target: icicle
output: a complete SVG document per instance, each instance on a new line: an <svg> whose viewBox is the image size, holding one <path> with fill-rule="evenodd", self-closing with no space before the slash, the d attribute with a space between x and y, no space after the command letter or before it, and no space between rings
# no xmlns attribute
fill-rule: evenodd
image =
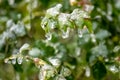
<svg viewBox="0 0 120 80"><path fill-rule="evenodd" d="M47 32L45 36L48 41L52 39L52 34L49 32L48 34Z"/></svg>
<svg viewBox="0 0 120 80"><path fill-rule="evenodd" d="M62 30L62 38L64 38L64 39L69 37L70 28L67 28L67 31Z"/></svg>
<svg viewBox="0 0 120 80"><path fill-rule="evenodd" d="M78 29L78 37L80 38L84 37L83 36L82 30Z"/></svg>

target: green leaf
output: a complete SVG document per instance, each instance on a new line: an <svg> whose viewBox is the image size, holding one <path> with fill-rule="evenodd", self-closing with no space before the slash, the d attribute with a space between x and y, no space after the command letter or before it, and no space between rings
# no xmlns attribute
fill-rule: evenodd
<svg viewBox="0 0 120 80"><path fill-rule="evenodd" d="M91 21L87 20L85 20L84 23L84 25L86 25L90 33L93 33L93 30Z"/></svg>
<svg viewBox="0 0 120 80"><path fill-rule="evenodd" d="M92 68L92 73L94 78L96 79L94 80L102 80L103 76L104 78L106 74L107 73L106 68L102 62L101 61L97 61L92 67L91 70Z"/></svg>

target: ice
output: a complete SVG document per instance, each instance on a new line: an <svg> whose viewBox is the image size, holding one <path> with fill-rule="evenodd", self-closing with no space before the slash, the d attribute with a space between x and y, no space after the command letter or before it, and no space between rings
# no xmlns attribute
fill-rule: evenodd
<svg viewBox="0 0 120 80"><path fill-rule="evenodd" d="M87 65L86 70L85 74L87 76L85 77L90 77L90 69Z"/></svg>
<svg viewBox="0 0 120 80"><path fill-rule="evenodd" d="M46 40L48 40L48 41L52 39L52 35L49 31L49 33L46 33L45 38L46 36Z"/></svg>
<svg viewBox="0 0 120 80"><path fill-rule="evenodd" d="M92 43L93 41L95 44L96 40L95 35L93 33L91 34L90 35L92 39Z"/></svg>
<svg viewBox="0 0 120 80"><path fill-rule="evenodd" d="M57 68L60 66L61 62L59 59L55 58L49 58L50 63Z"/></svg>
<svg viewBox="0 0 120 80"><path fill-rule="evenodd" d="M64 39L69 37L70 28L67 28L67 31L62 30L62 38Z"/></svg>
<svg viewBox="0 0 120 80"><path fill-rule="evenodd" d="M22 64L23 60L23 56L22 58L21 56L17 58L17 60L18 64Z"/></svg>
<svg viewBox="0 0 120 80"><path fill-rule="evenodd" d="M13 59L11 60L12 64L16 64L16 59Z"/></svg>
<svg viewBox="0 0 120 80"><path fill-rule="evenodd" d="M78 29L78 37L80 38L84 37L83 36L82 30Z"/></svg>

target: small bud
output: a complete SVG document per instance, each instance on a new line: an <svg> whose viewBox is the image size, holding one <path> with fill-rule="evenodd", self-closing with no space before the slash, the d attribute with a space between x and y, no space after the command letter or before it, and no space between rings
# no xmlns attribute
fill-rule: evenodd
<svg viewBox="0 0 120 80"><path fill-rule="evenodd" d="M70 5L73 6L77 4L77 1L75 0L70 0Z"/></svg>

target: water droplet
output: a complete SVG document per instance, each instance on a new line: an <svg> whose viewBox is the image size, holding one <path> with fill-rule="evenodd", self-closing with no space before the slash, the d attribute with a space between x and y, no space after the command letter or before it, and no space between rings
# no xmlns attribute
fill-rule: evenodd
<svg viewBox="0 0 120 80"><path fill-rule="evenodd" d="M85 73L86 77L90 77L90 68L88 67L86 67L86 72Z"/></svg>
<svg viewBox="0 0 120 80"><path fill-rule="evenodd" d="M62 38L64 38L64 39L69 37L70 28L67 28L67 31L62 30Z"/></svg>
<svg viewBox="0 0 120 80"><path fill-rule="evenodd" d="M18 64L22 64L23 60L23 57L18 57L17 60Z"/></svg>
<svg viewBox="0 0 120 80"><path fill-rule="evenodd" d="M13 59L11 60L12 64L16 64L16 59Z"/></svg>
<svg viewBox="0 0 120 80"><path fill-rule="evenodd" d="M84 37L83 36L82 30L78 29L78 37L80 38Z"/></svg>
<svg viewBox="0 0 120 80"><path fill-rule="evenodd" d="M48 41L52 39L52 34L50 33L46 33L46 35L45 36Z"/></svg>

